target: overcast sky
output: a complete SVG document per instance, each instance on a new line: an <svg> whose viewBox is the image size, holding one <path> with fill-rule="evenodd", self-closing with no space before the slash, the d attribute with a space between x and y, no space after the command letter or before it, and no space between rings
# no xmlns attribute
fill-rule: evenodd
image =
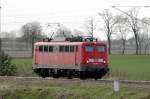
<svg viewBox="0 0 150 99"><path fill-rule="evenodd" d="M59 22L70 28L82 28L82 26L86 18L91 17L97 17L97 14L105 9L112 9L111 7L112 5L119 6L145 6L150 5L150 0L1 0L1 2L2 10L1 8L2 13L1 17L2 23L1 22L2 26L1 25L2 31L4 31L9 32L13 30L17 30L24 24L28 22L37 21L43 24L42 25L42 26L46 26L47 23L52 22ZM139 16L150 17L150 8L141 8L140 12L141 12ZM119 12L115 11L113 12L116 13L121 13ZM124 8L120 8L120 9L124 10Z"/></svg>

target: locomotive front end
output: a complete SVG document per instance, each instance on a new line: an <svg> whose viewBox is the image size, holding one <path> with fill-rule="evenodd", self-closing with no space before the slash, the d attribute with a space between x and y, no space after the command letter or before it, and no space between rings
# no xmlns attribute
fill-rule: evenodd
<svg viewBox="0 0 150 99"><path fill-rule="evenodd" d="M87 75L96 78L94 79L101 78L103 76L109 71L108 66L108 59L107 48L106 44L102 43L94 42L87 42L89 43L84 43L83 46L82 51L83 49L82 53L83 51L82 56L82 62L81 69L82 73L86 74Z"/></svg>

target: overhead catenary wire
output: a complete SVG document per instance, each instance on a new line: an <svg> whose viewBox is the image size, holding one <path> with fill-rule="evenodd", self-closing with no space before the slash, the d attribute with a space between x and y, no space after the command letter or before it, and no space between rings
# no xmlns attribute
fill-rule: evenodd
<svg viewBox="0 0 150 99"><path fill-rule="evenodd" d="M144 7L148 7L146 8L150 7L150 6L130 6L126 5L127 6L111 6L114 7L134 7L138 8L139 7L139 8Z"/></svg>
<svg viewBox="0 0 150 99"><path fill-rule="evenodd" d="M139 18L131 16L131 15L126 12L121 10L118 8L116 8L120 6L113 6L111 7L121 12L130 17L132 17L139 21L141 21L141 22L146 24L149 25L150 25L150 23L148 23L144 21L139 19ZM122 5L122 7L123 7L123 6ZM132 7L133 7L133 6L132 5Z"/></svg>

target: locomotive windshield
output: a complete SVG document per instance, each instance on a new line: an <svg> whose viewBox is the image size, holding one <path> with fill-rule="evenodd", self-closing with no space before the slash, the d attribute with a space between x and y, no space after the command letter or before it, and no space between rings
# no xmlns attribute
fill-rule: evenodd
<svg viewBox="0 0 150 99"><path fill-rule="evenodd" d="M105 46L101 45L97 45L94 49L94 46L90 45L86 45L85 47L85 51L88 52L93 52L94 50L98 52L105 52Z"/></svg>
<svg viewBox="0 0 150 99"><path fill-rule="evenodd" d="M98 52L105 52L105 46L97 46L96 49Z"/></svg>
<svg viewBox="0 0 150 99"><path fill-rule="evenodd" d="M93 52L94 51L94 47L89 45L85 46L85 51L88 52Z"/></svg>

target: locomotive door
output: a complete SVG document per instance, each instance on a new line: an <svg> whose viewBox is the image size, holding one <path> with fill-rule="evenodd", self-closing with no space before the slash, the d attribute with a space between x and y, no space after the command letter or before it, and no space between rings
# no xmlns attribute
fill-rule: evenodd
<svg viewBox="0 0 150 99"><path fill-rule="evenodd" d="M38 46L34 46L34 50L35 48L34 52L33 56L34 54L34 59L36 65L38 63L38 59L37 61L38 55L37 56L39 49L39 47Z"/></svg>
<svg viewBox="0 0 150 99"><path fill-rule="evenodd" d="M77 56L78 46L75 46L75 66L77 66L78 65L77 60Z"/></svg>

